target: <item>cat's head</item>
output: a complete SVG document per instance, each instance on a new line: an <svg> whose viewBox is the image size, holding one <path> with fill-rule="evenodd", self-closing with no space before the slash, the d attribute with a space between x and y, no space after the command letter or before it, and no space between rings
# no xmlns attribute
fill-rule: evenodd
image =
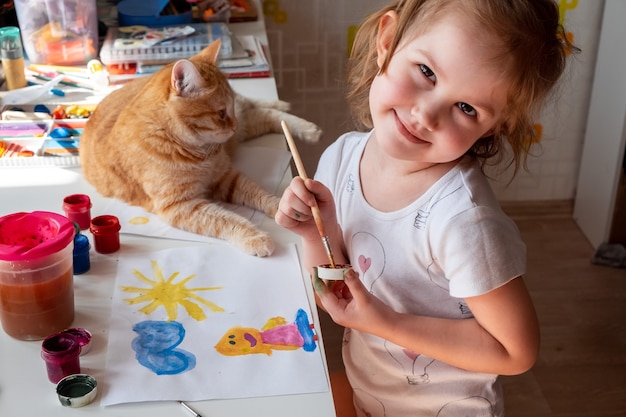
<svg viewBox="0 0 626 417"><path fill-rule="evenodd" d="M194 133L193 137L184 139L192 144L199 145L210 143L224 143L233 135L237 126L234 108L234 93L226 76L215 66L221 43L219 39L188 60L179 60L171 67L170 88L168 103L177 115L179 121L183 123Z"/></svg>

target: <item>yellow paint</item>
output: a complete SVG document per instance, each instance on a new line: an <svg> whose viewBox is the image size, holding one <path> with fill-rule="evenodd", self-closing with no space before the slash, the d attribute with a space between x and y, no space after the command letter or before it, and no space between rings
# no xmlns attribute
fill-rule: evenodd
<svg viewBox="0 0 626 417"><path fill-rule="evenodd" d="M271 345L263 343L261 334L256 328L233 327L218 342L215 346L216 350L223 355L230 356L246 355L256 353L270 355L272 354L272 349ZM253 338L259 342L252 346L245 338Z"/></svg>
<svg viewBox="0 0 626 417"><path fill-rule="evenodd" d="M161 269L156 261L152 260L151 263L155 278L154 280L149 279L138 270L133 270L133 274L141 281L147 284L148 288L125 286L120 287L122 291L132 293L140 293L137 297L123 300L132 305L142 303L150 303L138 310L138 311L148 315L155 311L159 307L164 307L168 316L168 321L176 320L178 313L178 309L179 305L183 307L189 316L198 321L205 320L207 317L199 303L207 307L214 312L224 312L223 308L194 294L199 291L221 290L224 287L187 288L186 284L197 275L193 274L176 283L173 282L180 273L175 271L166 281Z"/></svg>
<svg viewBox="0 0 626 417"><path fill-rule="evenodd" d="M560 20L560 24L563 25L566 15L568 11L576 9L578 6L578 0L560 0L559 3Z"/></svg>
<svg viewBox="0 0 626 417"><path fill-rule="evenodd" d="M287 324L286 318L279 316L271 318L270 318L263 327L262 330L267 330L282 325Z"/></svg>
<svg viewBox="0 0 626 417"><path fill-rule="evenodd" d="M274 350L293 350L300 349L300 346L285 344L276 344L268 343L263 340L262 332L284 325L289 324L284 317L279 316L268 319L261 331L254 328L249 328L237 326L228 330L215 346L215 349L220 353L226 356L233 356L253 354L265 354L270 356Z"/></svg>
<svg viewBox="0 0 626 417"><path fill-rule="evenodd" d="M358 25L351 25L346 29L348 29L347 38L347 56L349 57L351 54L352 49L354 42L356 34L360 26Z"/></svg>
<svg viewBox="0 0 626 417"><path fill-rule="evenodd" d="M265 15L272 18L276 24L282 24L286 23L288 19L288 15L286 11L281 8L278 0L264 0L262 4L264 16Z"/></svg>
<svg viewBox="0 0 626 417"><path fill-rule="evenodd" d="M578 0L559 0L559 23L563 26L566 19L567 13L577 8L578 6ZM565 35L568 41L573 44L574 42L574 34L571 32L566 32ZM566 55L570 55L572 53L569 51L567 51Z"/></svg>
<svg viewBox="0 0 626 417"><path fill-rule="evenodd" d="M129 223L135 225L140 225L149 223L149 221L150 221L148 217L141 216L137 216L129 220Z"/></svg>

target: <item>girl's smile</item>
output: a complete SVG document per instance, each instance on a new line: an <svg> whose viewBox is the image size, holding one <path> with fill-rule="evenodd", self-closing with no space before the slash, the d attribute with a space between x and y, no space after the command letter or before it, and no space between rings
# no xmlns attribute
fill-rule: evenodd
<svg viewBox="0 0 626 417"><path fill-rule="evenodd" d="M416 133L413 133L407 125L400 119L395 111L393 111L396 120L397 128L400 134L405 137L408 141L413 142L417 144L427 144L428 142L422 138L422 136Z"/></svg>

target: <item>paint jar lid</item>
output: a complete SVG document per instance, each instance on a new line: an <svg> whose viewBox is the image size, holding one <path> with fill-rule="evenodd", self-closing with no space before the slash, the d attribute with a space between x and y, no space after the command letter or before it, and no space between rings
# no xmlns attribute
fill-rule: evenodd
<svg viewBox="0 0 626 417"><path fill-rule="evenodd" d="M19 212L0 217L0 227L3 231L0 235L0 260L7 261L20 261L33 260L51 255L61 251L73 241L74 233L74 226L66 217L56 213L41 211L35 211L31 213Z"/></svg>
<svg viewBox="0 0 626 417"><path fill-rule="evenodd" d="M65 377L59 381L56 387L57 396L62 405L68 407L76 408L84 406L92 402L97 394L97 383L96 379L89 375L85 374L74 374Z"/></svg>

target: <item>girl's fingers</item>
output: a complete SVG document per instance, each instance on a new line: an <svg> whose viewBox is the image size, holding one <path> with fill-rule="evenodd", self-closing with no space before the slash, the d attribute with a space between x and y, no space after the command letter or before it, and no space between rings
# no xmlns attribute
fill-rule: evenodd
<svg viewBox="0 0 626 417"><path fill-rule="evenodd" d="M354 269L350 269L345 273L345 277L344 281L345 285L352 297L367 296L368 292L366 288L359 278L358 273Z"/></svg>

